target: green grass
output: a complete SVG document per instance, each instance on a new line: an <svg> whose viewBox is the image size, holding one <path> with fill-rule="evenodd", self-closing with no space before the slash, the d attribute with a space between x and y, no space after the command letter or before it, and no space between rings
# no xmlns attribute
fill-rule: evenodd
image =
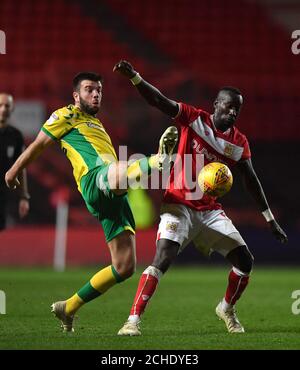
<svg viewBox="0 0 300 370"><path fill-rule="evenodd" d="M50 314L50 304L54 301L66 298L83 285L96 270L88 269L69 270L63 273L56 273L48 269L0 269L0 289L5 291L7 300L6 315L0 315L0 349L171 349L300 349L300 315L293 315L291 309L292 302L291 291L300 289L300 270L276 268L268 269L255 269L249 286L238 306L238 315L247 332L241 335L228 334L223 322L217 320L213 310L225 291L228 269L200 267L172 268L163 278L143 318L141 337L119 337L115 334L127 318L141 271L127 281L114 287L106 294L83 307L76 322L76 332L71 334L60 333L59 322Z"/></svg>

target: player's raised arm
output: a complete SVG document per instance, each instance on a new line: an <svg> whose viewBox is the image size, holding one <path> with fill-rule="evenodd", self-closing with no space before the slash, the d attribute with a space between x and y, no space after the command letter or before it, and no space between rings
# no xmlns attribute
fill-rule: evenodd
<svg viewBox="0 0 300 370"><path fill-rule="evenodd" d="M282 243L284 243L288 241L287 235L285 233L281 228L275 219L269 207L264 191L252 165L251 158L243 161L239 161L237 165L242 175L246 189L252 196L256 202L259 206L262 214L268 223L274 236Z"/></svg>
<svg viewBox="0 0 300 370"><path fill-rule="evenodd" d="M133 66L125 60L122 60L114 66L113 71L116 71L131 80L141 95L150 105L154 106L163 112L171 117L175 117L179 111L179 105L174 101L170 99L165 96L155 87L143 79L138 72L134 70Z"/></svg>
<svg viewBox="0 0 300 370"><path fill-rule="evenodd" d="M41 130L36 138L26 149L18 158L11 168L6 172L5 177L6 184L10 189L14 189L21 184L19 183L18 177L23 170L30 163L36 159L47 146L48 146L55 141L48 136Z"/></svg>

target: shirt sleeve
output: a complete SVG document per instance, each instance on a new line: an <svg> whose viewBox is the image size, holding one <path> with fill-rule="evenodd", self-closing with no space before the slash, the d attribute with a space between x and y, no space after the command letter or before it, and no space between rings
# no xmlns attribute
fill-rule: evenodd
<svg viewBox="0 0 300 370"><path fill-rule="evenodd" d="M244 150L242 155L241 160L246 160L250 158L251 158L251 152L248 140L245 138L244 146Z"/></svg>
<svg viewBox="0 0 300 370"><path fill-rule="evenodd" d="M193 106L180 102L179 105L179 111L177 115L174 119L176 123L181 124L179 125L187 126L195 120L197 119L201 112L201 110L196 108Z"/></svg>
<svg viewBox="0 0 300 370"><path fill-rule="evenodd" d="M54 140L58 140L60 139L66 134L70 131L71 131L74 126L73 120L74 116L74 115L71 109L67 108L62 108L52 113L48 120L45 122L41 129L42 131Z"/></svg>

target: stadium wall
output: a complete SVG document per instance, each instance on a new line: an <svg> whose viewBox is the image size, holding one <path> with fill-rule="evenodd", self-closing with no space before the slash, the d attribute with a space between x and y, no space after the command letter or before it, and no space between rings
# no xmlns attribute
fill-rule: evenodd
<svg viewBox="0 0 300 370"><path fill-rule="evenodd" d="M33 228L27 227L8 230L0 234L0 265L5 266L49 266L53 265L55 231L53 227L45 227ZM297 246L297 233L287 229L290 242L286 245L282 245L275 240L267 229L263 230L258 230L254 228L244 228L240 230L244 238L255 257L255 264L287 264L300 265L300 252ZM70 228L68 232L67 242L66 265L68 266L101 265L110 263L110 254L105 242L103 231L99 228L91 228L78 229ZM137 253L137 260L139 265L147 265L151 262L155 252L156 229L151 229L147 230L139 230L136 235ZM194 247L188 246L178 258L176 262L179 264L188 263L198 264L209 263L219 263L223 262L223 258L215 254L209 259L202 256Z"/></svg>

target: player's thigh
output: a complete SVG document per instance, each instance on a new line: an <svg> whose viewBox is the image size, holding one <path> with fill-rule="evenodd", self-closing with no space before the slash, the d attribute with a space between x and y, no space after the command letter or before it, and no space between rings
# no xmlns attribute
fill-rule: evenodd
<svg viewBox="0 0 300 370"><path fill-rule="evenodd" d="M211 211L203 212L201 216L202 218L202 223L200 231L194 238L193 240L196 247L198 249L205 255L209 255L211 252L215 251L219 253L225 257L229 252L238 247L246 244L242 237L231 221L222 210L217 210L215 211Z"/></svg>
<svg viewBox="0 0 300 370"><path fill-rule="evenodd" d="M184 206L176 204L163 204L161 208L160 217L160 221L157 234L157 242L164 239L172 241L177 243L181 246L185 244L189 237L190 231L192 226L188 211L186 209Z"/></svg>
<svg viewBox="0 0 300 370"><path fill-rule="evenodd" d="M119 195L126 193L128 187L127 182L127 162L123 161L125 162L119 161L121 162L115 162L113 163L109 166L107 178L110 189L112 191L116 194Z"/></svg>

